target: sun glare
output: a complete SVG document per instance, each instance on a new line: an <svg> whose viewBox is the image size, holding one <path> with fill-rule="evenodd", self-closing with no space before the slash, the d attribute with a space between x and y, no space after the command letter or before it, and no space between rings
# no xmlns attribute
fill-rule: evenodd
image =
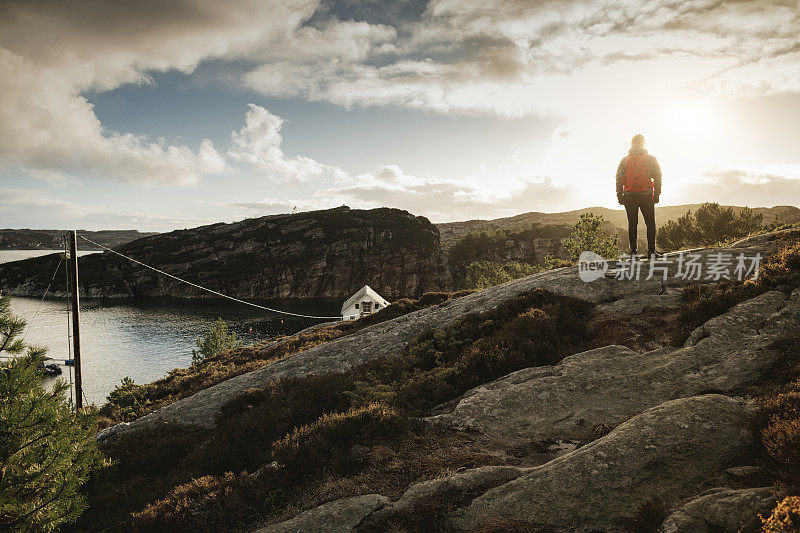
<svg viewBox="0 0 800 533"><path fill-rule="evenodd" d="M670 121L673 127L680 131L682 134L690 136L705 133L713 127L714 120L712 107L710 103L698 100L679 102L673 105L670 114Z"/></svg>

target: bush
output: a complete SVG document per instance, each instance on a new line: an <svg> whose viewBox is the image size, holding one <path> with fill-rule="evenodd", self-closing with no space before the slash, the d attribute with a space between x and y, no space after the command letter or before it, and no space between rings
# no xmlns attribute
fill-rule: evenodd
<svg viewBox="0 0 800 533"><path fill-rule="evenodd" d="M737 214L732 207L722 207L716 203L705 203L700 206L694 214L690 211L678 219L669 221L657 231L657 242L660 247L666 250L676 250L688 247L714 245L733 239L739 239L761 230L763 222L763 216L745 207Z"/></svg>
<svg viewBox="0 0 800 533"><path fill-rule="evenodd" d="M390 408L380 404L372 404L362 407L354 408L346 412L325 415L313 423L297 428L290 434L273 444L272 457L294 475L305 478L319 473L323 469L342 465L342 458L354 444L368 445L375 442L395 439L407 431L410 426L409 419Z"/></svg>
<svg viewBox="0 0 800 533"><path fill-rule="evenodd" d="M208 444L200 448L186 460L185 467L188 471L199 473L221 473L227 471L253 470L268 460L272 443L296 428L315 421L325 413L344 411L350 407L350 401L343 392L353 386L353 376L346 374L324 376L312 375L282 379L272 382L265 388L251 390L224 404L217 419L217 425Z"/></svg>
<svg viewBox="0 0 800 533"><path fill-rule="evenodd" d="M572 233L564 240L564 245L573 262L578 260L581 253L585 251L592 251L607 259L616 258L620 252L617 235L608 235L602 228L604 220L602 215L595 215L591 213L584 213L573 227Z"/></svg>
<svg viewBox="0 0 800 533"><path fill-rule="evenodd" d="M543 268L515 261L503 263L499 263L488 261L478 261L470 264L467 268L463 279L460 283L461 289L471 289L478 290L504 283L522 277L542 271Z"/></svg>
<svg viewBox="0 0 800 533"><path fill-rule="evenodd" d="M24 330L25 322L10 313L10 298L0 298L0 352L17 356L0 364L0 493L0 529L20 531L52 531L64 524L76 520L87 506L81 491L82 486L92 472L102 466L103 461L94 439L94 416L72 411L65 398L68 385L58 379L52 391L43 389L38 367L44 360L45 349L29 347L18 337Z"/></svg>
<svg viewBox="0 0 800 533"><path fill-rule="evenodd" d="M251 474L246 471L236 475L229 472L221 476L203 476L176 487L160 500L148 506L142 511L133 515L132 529L147 531L217 531L243 528L264 512L272 512L286 504L289 494L308 479L323 472L343 472L350 467L347 453L354 444L368 444L396 439L404 434L410 427L409 420L391 409L376 404L342 413L325 415L312 423L295 429L292 433L274 443L269 455L280 463L278 467L266 466Z"/></svg>
<svg viewBox="0 0 800 533"><path fill-rule="evenodd" d="M800 530L800 497L796 496L790 496L783 499L776 507L768 518L763 520L762 532L769 533L795 533Z"/></svg>
<svg viewBox="0 0 800 533"><path fill-rule="evenodd" d="M461 277L464 269L467 265L479 261L502 262L512 253L525 263L532 264L540 259L536 254L535 241L543 239L548 239L560 241L568 235L569 231L566 226L531 224L527 226L495 231L474 231L466 234L447 249L448 264L456 277Z"/></svg>
<svg viewBox="0 0 800 533"><path fill-rule="evenodd" d="M229 331L227 325L222 319L218 319L204 334L197 338L196 343L200 350L192 350L192 364L195 365L207 359L242 346L241 342L237 340L235 332Z"/></svg>

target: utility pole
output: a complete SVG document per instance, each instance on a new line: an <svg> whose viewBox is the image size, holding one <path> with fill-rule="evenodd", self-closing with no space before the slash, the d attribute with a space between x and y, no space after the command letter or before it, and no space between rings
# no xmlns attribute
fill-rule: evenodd
<svg viewBox="0 0 800 533"><path fill-rule="evenodd" d="M72 304L72 325L75 377L76 399L76 407L79 411L83 406L82 381L81 370L80 347L79 299L78 280L77 239L77 232L73 230L68 232L70 256L68 262L70 273L70 289Z"/></svg>

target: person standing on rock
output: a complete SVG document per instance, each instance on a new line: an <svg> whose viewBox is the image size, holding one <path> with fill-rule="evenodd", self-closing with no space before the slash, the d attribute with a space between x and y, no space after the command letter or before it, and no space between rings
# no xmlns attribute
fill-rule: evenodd
<svg viewBox="0 0 800 533"><path fill-rule="evenodd" d="M627 215L630 250L632 260L637 257L637 239L638 213L641 209L647 230L648 257L653 257L659 255L655 248L655 236L656 232L655 217L655 204L659 202L662 175L660 167L655 157L644 148L645 139L640 133L632 138L631 147L627 155L621 160L616 173L616 190L618 202L625 207Z"/></svg>

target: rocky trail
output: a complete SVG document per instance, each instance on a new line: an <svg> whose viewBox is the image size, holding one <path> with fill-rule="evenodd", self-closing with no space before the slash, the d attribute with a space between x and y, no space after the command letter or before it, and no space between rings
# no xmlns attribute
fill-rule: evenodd
<svg viewBox="0 0 800 533"><path fill-rule="evenodd" d="M784 357L784 341L800 338L800 291L770 291L739 304L694 330L681 348L665 346L638 352L623 346L605 346L569 356L556 365L522 369L471 390L458 399L436 408L426 422L473 434L501 450L543 441L559 444L547 463L531 466L490 466L468 469L412 485L394 501L378 493L330 501L285 521L263 527L260 532L337 531L377 531L437 499L458 493L457 505L443 508L449 530L472 531L492 521L506 525L504 531L633 531L640 511L654 505L672 511L661 526L661 532L735 532L755 516L772 508L777 498L769 487L760 486L752 452L753 437L748 425L755 408L747 392L774 369ZM538 288L596 303L599 312L637 313L648 307L678 308L679 290L690 281L677 277L677 263L673 260L666 279L615 280L615 263L604 276L588 284L581 281L574 266L536 274L384 322L270 364L173 403L128 425L108 429L107 434L164 420L212 428L222 403L246 391L282 377L342 372L372 358L400 351L427 328L447 326L468 314L491 309L512 298ZM770 256L776 249L775 233L743 240L729 247L697 250L704 258L720 253ZM597 427L606 428L602 437L592 433Z"/></svg>

